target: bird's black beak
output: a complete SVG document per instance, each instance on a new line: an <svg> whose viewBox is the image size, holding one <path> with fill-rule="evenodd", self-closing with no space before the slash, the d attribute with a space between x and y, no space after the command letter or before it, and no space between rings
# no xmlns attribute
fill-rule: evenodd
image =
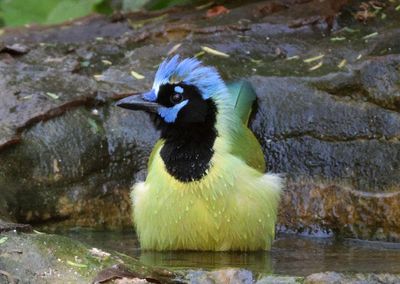
<svg viewBox="0 0 400 284"><path fill-rule="evenodd" d="M142 94L135 94L122 99L116 102L116 106L128 109L135 110L143 110L149 112L157 113L160 106L157 102L148 101L144 99Z"/></svg>

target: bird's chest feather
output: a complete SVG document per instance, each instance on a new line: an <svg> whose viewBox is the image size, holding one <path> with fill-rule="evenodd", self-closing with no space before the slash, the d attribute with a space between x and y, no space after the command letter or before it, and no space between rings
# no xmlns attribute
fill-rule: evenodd
<svg viewBox="0 0 400 284"><path fill-rule="evenodd" d="M214 153L213 146L216 136L214 131L196 133L192 131L192 133L185 133L167 139L161 149L160 154L161 157L169 174L179 181L184 182L189 182L199 180L205 175L210 167L210 163Z"/></svg>
<svg viewBox="0 0 400 284"><path fill-rule="evenodd" d="M209 168L213 152L212 145L203 145L201 147L196 143L183 143L166 143L161 150L160 153L166 168L169 174L178 180L184 182L188 182L201 179L206 173Z"/></svg>

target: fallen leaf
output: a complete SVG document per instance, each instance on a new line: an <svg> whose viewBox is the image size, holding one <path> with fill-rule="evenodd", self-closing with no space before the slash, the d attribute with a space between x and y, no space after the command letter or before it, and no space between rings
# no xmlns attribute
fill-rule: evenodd
<svg viewBox="0 0 400 284"><path fill-rule="evenodd" d="M103 64L108 65L112 65L112 62L108 60L101 60Z"/></svg>
<svg viewBox="0 0 400 284"><path fill-rule="evenodd" d="M353 29L348 27L344 27L343 30L344 31L350 33L356 33L360 31L361 30L355 29Z"/></svg>
<svg viewBox="0 0 400 284"><path fill-rule="evenodd" d="M374 32L374 33L369 34L363 37L364 41L365 40L378 36L378 32Z"/></svg>
<svg viewBox="0 0 400 284"><path fill-rule="evenodd" d="M329 40L333 42L339 41L343 41L346 40L346 37L334 37Z"/></svg>
<svg viewBox="0 0 400 284"><path fill-rule="evenodd" d="M226 58L231 56L230 55L220 51L210 48L210 47L203 46L201 47L204 52L217 56L224 57Z"/></svg>
<svg viewBox="0 0 400 284"><path fill-rule="evenodd" d="M80 66L83 67L87 67L91 64L90 63L89 61L82 61L81 63L80 61Z"/></svg>
<svg viewBox="0 0 400 284"><path fill-rule="evenodd" d="M320 62L316 65L310 68L309 67L309 71L313 71L319 69L323 64L322 60L321 62Z"/></svg>
<svg viewBox="0 0 400 284"><path fill-rule="evenodd" d="M263 62L263 60L261 59L256 59L250 58L250 60L252 63L259 64Z"/></svg>
<svg viewBox="0 0 400 284"><path fill-rule="evenodd" d="M317 56L309 58L303 60L303 62L308 63L310 63L318 60L323 58L325 55L322 54Z"/></svg>
<svg viewBox="0 0 400 284"><path fill-rule="evenodd" d="M94 80L100 81L104 79L103 75L99 74L100 75L96 75L92 76L96 79Z"/></svg>
<svg viewBox="0 0 400 284"><path fill-rule="evenodd" d="M174 53L181 47L182 43L179 43L175 45L168 51L167 56L168 54L168 56Z"/></svg>
<svg viewBox="0 0 400 284"><path fill-rule="evenodd" d="M50 92L46 92L45 94L49 97L55 100L58 100L59 98L59 96L55 94Z"/></svg>
<svg viewBox="0 0 400 284"><path fill-rule="evenodd" d="M347 60L345 59L344 59L338 64L338 68L342 68L347 64Z"/></svg>
<svg viewBox="0 0 400 284"><path fill-rule="evenodd" d="M94 119L90 118L86 119L88 120L88 124L90 125L90 128L93 134L96 134L100 132L100 131L99 127Z"/></svg>
<svg viewBox="0 0 400 284"><path fill-rule="evenodd" d="M22 99L27 100L32 98L34 96L32 95L28 95L23 97L22 98Z"/></svg>
<svg viewBox="0 0 400 284"><path fill-rule="evenodd" d="M386 5L386 4L380 1L376 0L371 0L373 1L369 1L370 6L374 9L376 10L380 10L384 8Z"/></svg>
<svg viewBox="0 0 400 284"><path fill-rule="evenodd" d="M74 262L70 261L69 259L67 262L68 265L80 268L87 268L87 265Z"/></svg>
<svg viewBox="0 0 400 284"><path fill-rule="evenodd" d="M133 71L132 70L130 74L136 79L139 80L141 80L145 78L145 76L137 72Z"/></svg>
<svg viewBox="0 0 400 284"><path fill-rule="evenodd" d="M231 11L225 7L221 5L219 5L214 7L213 7L207 10L206 15L207 18L210 18L215 17L220 15L229 13Z"/></svg>
<svg viewBox="0 0 400 284"><path fill-rule="evenodd" d="M369 20L375 18L382 9L386 6L385 3L375 0L374 1L364 2L362 2L359 6L359 10L354 14L354 18L365 23Z"/></svg>
<svg viewBox="0 0 400 284"><path fill-rule="evenodd" d="M57 159L53 159L53 172L55 173L59 173L60 171L59 164Z"/></svg>
<svg viewBox="0 0 400 284"><path fill-rule="evenodd" d="M211 2L209 2L203 5L200 5L194 8L197 10L201 10L209 7L215 4L214 3L212 0Z"/></svg>
<svg viewBox="0 0 400 284"><path fill-rule="evenodd" d="M162 20L168 17L168 14L162 14L164 15L157 16L155 17L142 20L134 21L128 20L128 21L130 25L133 29L137 29L142 27L146 24L154 22L157 22Z"/></svg>
<svg viewBox="0 0 400 284"><path fill-rule="evenodd" d="M292 60L297 60L301 58L297 55L295 55L293 56L288 57L285 59L289 61Z"/></svg>
<svg viewBox="0 0 400 284"><path fill-rule="evenodd" d="M4 243L8 240L8 237L4 237L0 238L0 245Z"/></svg>

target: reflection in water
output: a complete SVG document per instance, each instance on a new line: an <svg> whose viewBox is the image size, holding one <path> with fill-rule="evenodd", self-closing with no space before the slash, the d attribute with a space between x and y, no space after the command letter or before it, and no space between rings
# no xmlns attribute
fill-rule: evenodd
<svg viewBox="0 0 400 284"><path fill-rule="evenodd" d="M271 254L264 252L241 253L239 252L194 252L142 252L140 256L140 261L147 265L181 269L182 268L193 268L214 269L232 267L244 268L250 270L258 272L269 273L273 272L272 267Z"/></svg>
<svg viewBox="0 0 400 284"><path fill-rule="evenodd" d="M309 238L290 235L282 236L275 241L271 252L255 252L251 253L229 252L141 252L134 232L97 232L82 230L76 230L62 233L98 248L106 250L115 250L139 258L144 264L172 269L190 268L195 269L215 269L229 267L245 268L254 272L302 276L324 271L351 272L361 272L400 273L400 245L391 243L355 241L337 241L333 239Z"/></svg>

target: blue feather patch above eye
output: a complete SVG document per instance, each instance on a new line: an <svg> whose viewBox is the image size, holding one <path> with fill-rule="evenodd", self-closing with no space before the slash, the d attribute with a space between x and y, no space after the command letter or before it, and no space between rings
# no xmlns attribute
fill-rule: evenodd
<svg viewBox="0 0 400 284"><path fill-rule="evenodd" d="M174 91L177 93L181 94L185 91L184 90L183 88L179 86L175 86Z"/></svg>
<svg viewBox="0 0 400 284"><path fill-rule="evenodd" d="M175 122L176 119L180 110L188 103L188 100L185 100L180 103L172 107L161 107L158 112L160 116L164 119L164 121L168 123L172 123Z"/></svg>

